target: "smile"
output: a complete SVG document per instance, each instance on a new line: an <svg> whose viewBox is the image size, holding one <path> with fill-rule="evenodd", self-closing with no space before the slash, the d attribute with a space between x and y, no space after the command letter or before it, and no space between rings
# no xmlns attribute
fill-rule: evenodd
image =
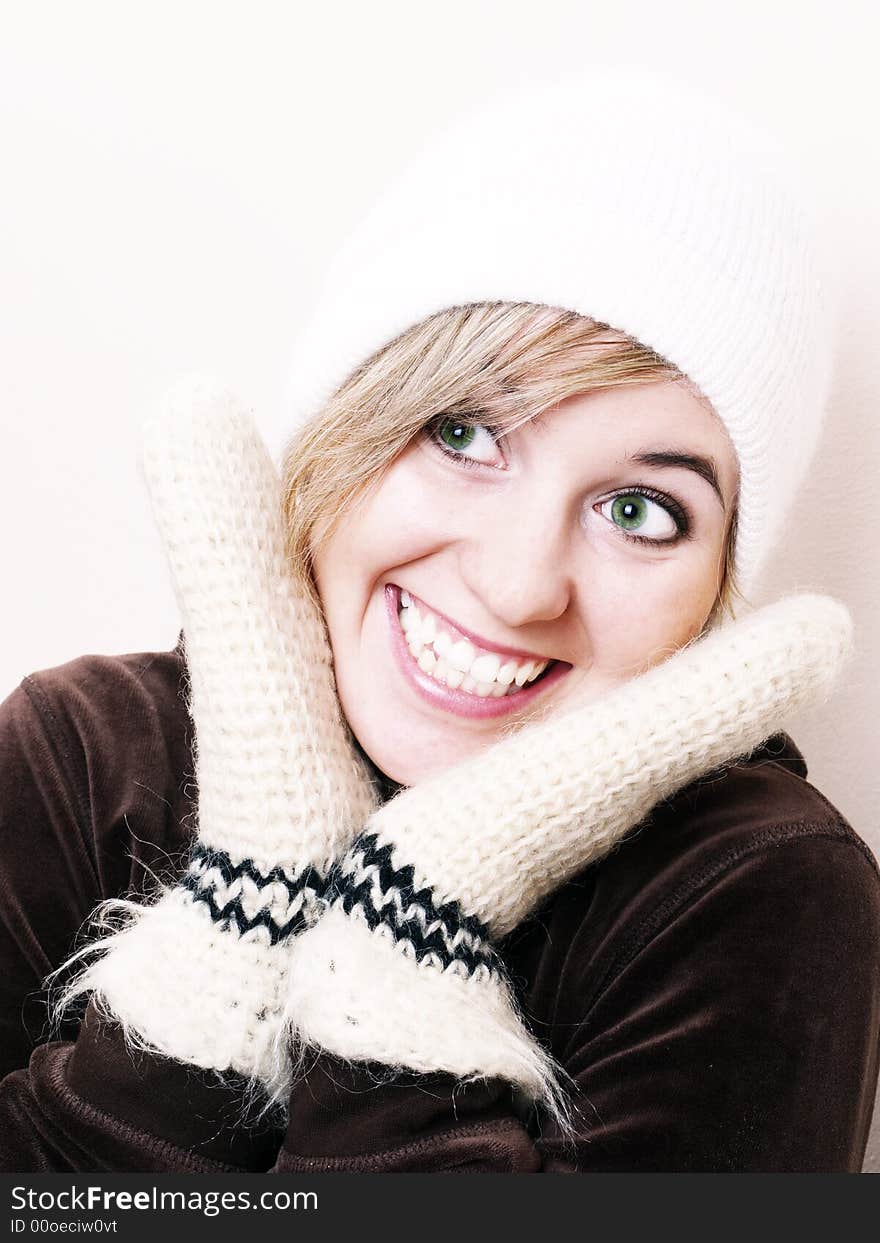
<svg viewBox="0 0 880 1243"><path fill-rule="evenodd" d="M394 585L387 585L385 591L387 608L392 626L392 644L400 667L416 690L436 706L460 715L475 717L497 716L526 706L552 682L556 681L572 667L566 663L547 659L509 648L488 646L416 597Z"/></svg>

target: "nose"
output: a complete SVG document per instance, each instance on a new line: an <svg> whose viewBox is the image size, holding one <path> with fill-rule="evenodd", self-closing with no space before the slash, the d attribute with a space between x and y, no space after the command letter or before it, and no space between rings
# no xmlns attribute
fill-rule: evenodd
<svg viewBox="0 0 880 1243"><path fill-rule="evenodd" d="M532 624L554 621L565 613L571 603L574 587L571 560L570 537L565 517L557 507L544 503L526 505L521 504L483 513L479 522L459 548L460 573L467 586L481 601L488 612L512 630Z"/></svg>

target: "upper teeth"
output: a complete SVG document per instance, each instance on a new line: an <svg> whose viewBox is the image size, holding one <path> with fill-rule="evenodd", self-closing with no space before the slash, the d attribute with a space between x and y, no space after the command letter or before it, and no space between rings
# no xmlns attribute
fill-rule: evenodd
<svg viewBox="0 0 880 1243"><path fill-rule="evenodd" d="M442 621L423 606L417 606L407 592L401 591L400 624L406 636L409 649L423 671L447 685L484 696L502 697L535 680L551 662L544 660L517 660L477 648L466 639L457 639L444 630Z"/></svg>

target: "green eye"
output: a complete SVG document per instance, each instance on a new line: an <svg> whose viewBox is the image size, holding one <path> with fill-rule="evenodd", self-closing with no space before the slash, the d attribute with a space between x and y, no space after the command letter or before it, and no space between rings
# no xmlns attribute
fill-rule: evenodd
<svg viewBox="0 0 880 1243"><path fill-rule="evenodd" d="M438 436L449 449L460 450L468 448L475 438L477 429L474 425L450 419L445 419L438 425Z"/></svg>
<svg viewBox="0 0 880 1243"><path fill-rule="evenodd" d="M614 499L611 508L612 520L627 531L637 530L646 522L648 507L648 502L646 498L637 494L622 494Z"/></svg>
<svg viewBox="0 0 880 1243"><path fill-rule="evenodd" d="M670 497L645 490L621 493L598 506L600 512L608 511L606 517L633 541L648 544L672 543L688 534L690 522L680 504Z"/></svg>
<svg viewBox="0 0 880 1243"><path fill-rule="evenodd" d="M497 434L492 428L476 419L470 420L449 416L436 420L428 429L428 436L442 452L462 466L490 466L503 469L504 457L499 448Z"/></svg>

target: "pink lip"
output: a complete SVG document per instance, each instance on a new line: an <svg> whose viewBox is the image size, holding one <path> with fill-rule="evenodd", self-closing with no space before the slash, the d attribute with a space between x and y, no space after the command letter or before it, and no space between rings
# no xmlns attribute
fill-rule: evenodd
<svg viewBox="0 0 880 1243"><path fill-rule="evenodd" d="M511 695L498 698L490 697L484 698L445 686L422 671L411 654L399 622L400 588L393 584L386 584L384 593L391 634L391 643L399 668L418 693L435 707L467 718L489 718L507 715L528 705L550 685L566 675L572 666L564 662L557 662L536 682ZM451 628L462 633L478 646L523 659L536 659L532 654L489 644L450 622Z"/></svg>

